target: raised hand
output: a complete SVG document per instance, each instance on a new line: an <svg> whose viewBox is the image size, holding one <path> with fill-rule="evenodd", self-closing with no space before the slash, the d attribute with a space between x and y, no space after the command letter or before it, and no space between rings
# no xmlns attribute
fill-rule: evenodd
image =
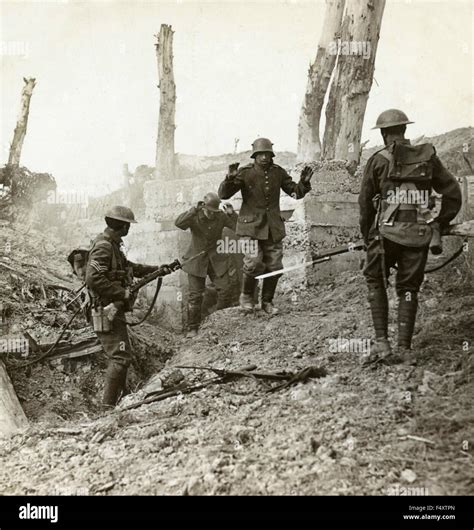
<svg viewBox="0 0 474 530"><path fill-rule="evenodd" d="M228 172L226 177L229 181L230 180L234 179L237 175L238 173L239 163L233 163L228 166Z"/></svg>
<svg viewBox="0 0 474 530"><path fill-rule="evenodd" d="M301 177L300 177L302 182L306 183L310 182L311 179L313 175L313 169L309 166L305 166L302 171L301 173Z"/></svg>

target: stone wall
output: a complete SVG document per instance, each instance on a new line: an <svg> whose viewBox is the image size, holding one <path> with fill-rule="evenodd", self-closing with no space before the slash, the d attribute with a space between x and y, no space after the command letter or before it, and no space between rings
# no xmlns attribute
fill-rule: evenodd
<svg viewBox="0 0 474 530"><path fill-rule="evenodd" d="M281 207L286 223L287 237L284 241L284 266L296 265L311 259L311 250L318 251L358 239L358 216L357 199L359 179L348 174L344 162L315 163L316 170L313 180L313 191L302 200L298 201L282 194ZM146 182L144 189L146 222L134 226L130 237L129 254L132 260L135 254L147 263L166 263L183 256L190 239L190 232L175 228L174 221L178 214L185 211L202 199L205 193L217 189L226 171L214 171L187 178L178 178L166 181L158 180ZM186 321L187 275L181 271L165 278L157 306L157 310L164 324L176 329L182 329ZM358 269L358 257L354 255L337 256L330 262L313 267L302 268L283 276L280 285L280 292L297 292L311 283L325 280L331 276L349 268ZM236 210L240 209L241 199L240 193L230 200ZM291 172L294 179L298 180L301 167L297 167Z"/></svg>

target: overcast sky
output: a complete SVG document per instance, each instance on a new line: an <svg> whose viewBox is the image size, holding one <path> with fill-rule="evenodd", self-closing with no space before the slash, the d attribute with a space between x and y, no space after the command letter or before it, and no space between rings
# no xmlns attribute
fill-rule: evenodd
<svg viewBox="0 0 474 530"><path fill-rule="evenodd" d="M1 32L1 127L2 163L6 162L18 111L24 76L38 79L31 103L28 129L21 162L32 170L51 172L65 189L104 184L115 186L124 161L133 169L140 164L154 165L159 98L154 36L162 23L172 24L174 31L174 69L177 88L176 149L180 153L205 155L232 152L235 138L240 138L240 150L248 149L255 136L270 136L277 150L296 150L298 117L304 93L309 62L314 59L325 8L324 2L311 0L303 1L208 2L192 1L76 2L68 1L0 2ZM392 107L403 108L415 123L409 130L411 137L441 133L459 127L472 125L472 1L386 1L373 84L365 118L363 139L380 144L378 133L370 129L380 111Z"/></svg>

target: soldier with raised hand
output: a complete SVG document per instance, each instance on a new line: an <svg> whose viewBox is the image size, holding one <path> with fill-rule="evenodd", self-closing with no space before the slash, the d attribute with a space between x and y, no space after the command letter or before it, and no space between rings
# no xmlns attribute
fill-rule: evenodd
<svg viewBox="0 0 474 530"><path fill-rule="evenodd" d="M109 407L115 406L125 390L127 373L131 360L132 353L125 316L125 312L132 310L133 300L129 290L133 277L142 277L157 270L158 266L139 265L128 261L120 247L123 243L122 238L128 234L131 223L136 223L135 217L131 209L124 206L114 206L104 215L107 226L104 232L96 237L89 252L86 268L86 284L91 300L92 323L108 359L108 364L103 399L104 406ZM103 308L111 307L110 304L114 304L117 310L114 318L110 322Z"/></svg>
<svg viewBox="0 0 474 530"><path fill-rule="evenodd" d="M201 310L205 289L206 276L209 276L216 288L218 298L217 300L216 311L230 306L231 302L230 280L228 275L230 262L228 254L218 251L218 241L222 241L222 233L225 226L234 230L237 216L230 204L225 205L225 212L219 208L221 202L216 193L210 192L205 195L204 199L176 218L175 225L182 230L190 229L192 238L188 250L184 256L182 268L188 275L189 292L188 301L188 327L187 338L192 338L197 335L201 320Z"/></svg>
<svg viewBox="0 0 474 530"><path fill-rule="evenodd" d="M416 364L416 355L411 351L411 346L418 304L418 293L424 278L424 270L433 234L439 234L457 214L461 206L461 190L456 180L442 164L432 144L411 145L409 140L405 138L406 125L412 123L404 112L397 109L390 109L381 113L374 128L381 130L385 148L374 154L368 161L365 169L359 197L360 215L360 227L367 249L367 263L364 273L368 286L368 296L376 337L370 360L377 360L389 363L403 361ZM398 299L398 355L393 355L388 336L388 303L386 289L390 268L398 265L395 283ZM433 190L442 195L440 213L435 217L430 210L430 197ZM431 247L432 253L439 253L441 248Z"/></svg>
<svg viewBox="0 0 474 530"><path fill-rule="evenodd" d="M244 257L242 291L240 297L240 306L245 311L252 311L254 307L255 277L261 274L282 269L283 246L282 241L286 234L283 219L280 210L280 190L297 199L303 198L311 189L310 182L313 172L309 166L304 168L299 182L294 182L285 169L272 162L275 155L272 142L266 138L258 138L253 142L251 156L254 162L239 169L239 163L230 164L226 178L220 185L218 193L221 199L228 199L240 190L243 200L237 223L236 233L242 239L246 239L250 242L249 248L255 247L257 252L246 252ZM270 315L278 314L278 310L273 304L274 295L280 275L264 278L262 290L262 309Z"/></svg>

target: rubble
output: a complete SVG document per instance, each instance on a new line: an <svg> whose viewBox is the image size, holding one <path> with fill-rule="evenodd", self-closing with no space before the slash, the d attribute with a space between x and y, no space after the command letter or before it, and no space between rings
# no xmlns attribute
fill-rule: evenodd
<svg viewBox="0 0 474 530"><path fill-rule="evenodd" d="M72 316L79 308L79 301L73 301L81 284L73 275L66 258L70 250L66 244L47 231L41 231L22 223L4 222L0 238L0 313L2 327L0 338L0 354L5 362L17 394L28 417L34 420L62 420L79 414L98 410L106 362L99 342L80 312L70 324L57 346L47 359L35 362L48 352ZM147 324L130 333L136 354L129 377L129 385L134 392L149 375L155 372L172 353L170 334Z"/></svg>
<svg viewBox="0 0 474 530"><path fill-rule="evenodd" d="M321 285L301 294L295 304L281 293L277 298L283 314L272 318L259 311L253 316L242 316L236 307L210 314L197 338L190 343L169 335L169 346L176 352L153 378L162 380L162 385L179 383L178 366L195 364L230 369L255 363L262 372L299 371L309 364L328 365L328 376L270 394L257 382L247 378L212 386L189 395L179 395L132 410L99 415L92 408L75 415L68 407L69 417L44 415L26 433L0 442L0 491L5 494L23 493L44 494L54 492L58 481L71 493L88 491L97 494L184 494L188 495L269 494L385 494L396 482L424 487L430 494L442 490L451 494L472 493L470 456L472 449L461 441L472 439L474 424L469 415L472 397L472 380L434 379L454 371L463 358L461 351L448 347L468 334L474 311L472 295L447 274L439 280L429 280L422 293L420 307L423 329L418 323L415 344L424 364L414 369L402 365L366 370L360 367L356 353L330 353L327 342L335 336L371 337L371 330L362 278L345 272L329 285ZM34 372L45 391L59 372L48 367L48 372ZM435 308L423 304L439 291L438 281L442 281L446 294ZM305 349L314 353L310 358L294 359L292 354L304 337ZM151 389L147 385L124 399L124 406L145 396ZM179 369L187 383L203 379L202 373ZM434 390L424 394L418 391L427 371ZM449 313L449 325L441 332L439 318ZM29 467L28 483L18 470L21 465ZM63 383L74 401L74 383ZM445 311L453 304L458 308L455 313ZM404 470L411 470L416 476L415 482L406 481L414 476ZM411 403L405 403L407 392L411 392ZM452 385L444 388L441 382L450 380ZM147 330L159 333L156 326Z"/></svg>

